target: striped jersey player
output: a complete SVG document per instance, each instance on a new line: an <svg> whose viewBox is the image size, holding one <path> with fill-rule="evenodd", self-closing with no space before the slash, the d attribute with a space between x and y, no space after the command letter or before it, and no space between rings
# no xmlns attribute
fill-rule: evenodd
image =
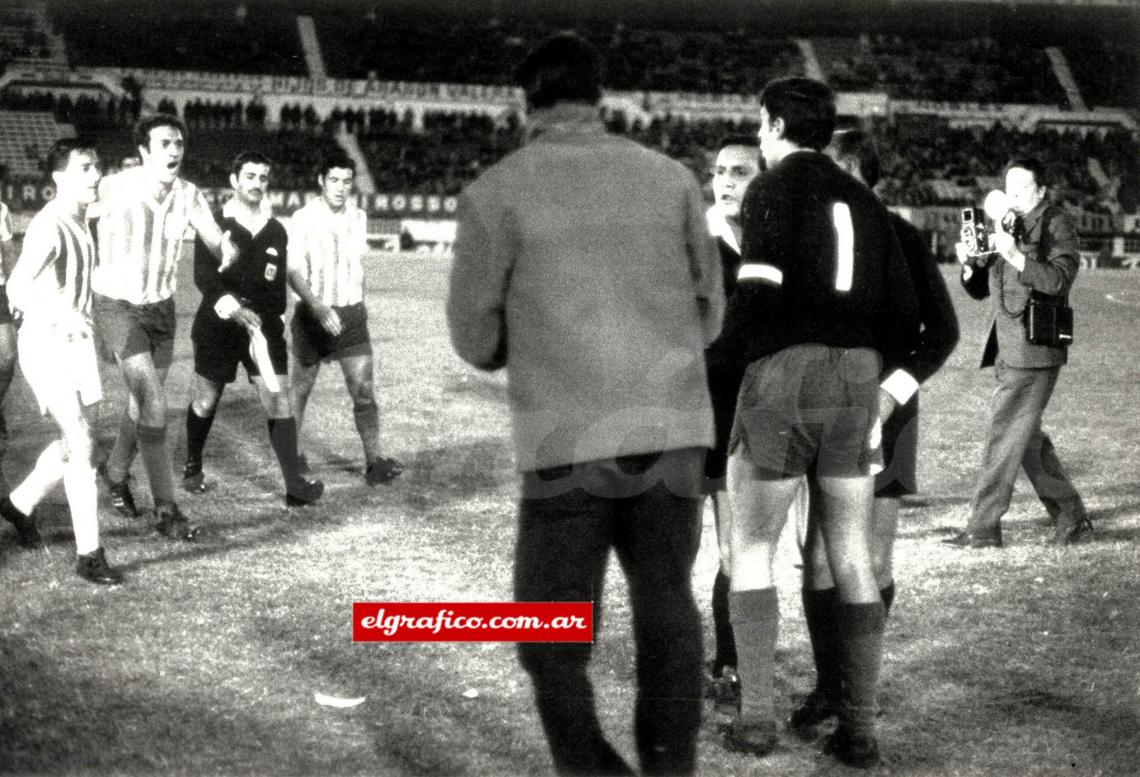
<svg viewBox="0 0 1140 777"><path fill-rule="evenodd" d="M173 539L193 540L197 530L180 511L174 499L174 475L166 437L164 380L172 361L176 318L173 297L184 236L190 227L221 261L219 272L233 263L238 251L228 236L221 232L200 189L179 176L184 153L186 129L177 117L161 114L140 119L133 134L142 164L106 178L100 196L98 225L99 262L92 279L95 316L105 351L119 364L130 395L113 448L102 470L115 508L131 518L139 514L126 481L136 450L141 453L155 505L156 530Z"/></svg>
<svg viewBox="0 0 1140 777"><path fill-rule="evenodd" d="M52 418L62 435L38 456L34 470L0 502L0 514L15 525L22 545L34 547L41 543L32 515L35 506L62 480L69 504L78 556L77 573L85 579L102 585L122 582L121 573L108 566L99 538L95 473L92 463L93 443L87 413L102 397L91 319L92 302L91 279L96 247L86 220L86 207L96 199L100 175L96 153L88 143L71 138L55 142L47 158L57 194L29 223L19 260L8 283L12 307L22 318L19 336L20 366L42 412Z"/></svg>
<svg viewBox="0 0 1140 777"><path fill-rule="evenodd" d="M322 361L339 360L354 407L354 422L362 443L365 459L365 482L371 486L391 481L403 470L399 462L382 454L379 439L379 413L373 389L373 353L364 301L364 259L367 252L366 214L349 199L355 179L355 162L341 152L324 158L316 171L321 194L293 214L288 243L290 285L300 297L291 324L293 350L297 363L294 376L294 413L299 431Z"/></svg>

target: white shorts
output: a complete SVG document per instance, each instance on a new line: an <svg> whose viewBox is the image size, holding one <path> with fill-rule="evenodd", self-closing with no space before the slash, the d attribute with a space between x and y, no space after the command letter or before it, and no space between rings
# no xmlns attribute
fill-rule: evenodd
<svg viewBox="0 0 1140 777"><path fill-rule="evenodd" d="M82 406L90 406L102 400L103 396L94 339L90 331L79 337L68 338L57 333L51 328L27 322L19 330L18 339L19 365L36 398L41 414L47 414L49 405L74 400L77 395Z"/></svg>

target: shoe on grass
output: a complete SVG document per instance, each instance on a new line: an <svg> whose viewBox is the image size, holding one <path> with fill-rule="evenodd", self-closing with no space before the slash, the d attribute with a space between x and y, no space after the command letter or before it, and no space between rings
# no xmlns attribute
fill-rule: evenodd
<svg viewBox="0 0 1140 777"><path fill-rule="evenodd" d="M114 481L109 477L105 463L99 465L97 472L107 487L111 503L114 508L120 515L130 518L136 518L140 515L129 486L129 475L121 481Z"/></svg>
<svg viewBox="0 0 1140 777"><path fill-rule="evenodd" d="M323 495L324 485L321 480L309 480L299 477L296 482L286 488L285 504L290 507L302 507L316 502Z"/></svg>
<svg viewBox="0 0 1140 777"><path fill-rule="evenodd" d="M365 473L365 482L370 486L389 483L403 472L403 465L393 458L385 457L379 457L368 463Z"/></svg>
<svg viewBox="0 0 1140 777"><path fill-rule="evenodd" d="M117 585L123 583L123 576L121 572L109 566L106 560L103 547L99 547L90 554L77 555L76 573L82 578L90 582L101 585Z"/></svg>
<svg viewBox="0 0 1140 777"><path fill-rule="evenodd" d="M853 734L841 727L824 740L823 752L834 757L842 763L850 767L861 769L869 769L880 762L880 756L876 737L869 735L863 736Z"/></svg>
<svg viewBox="0 0 1140 777"><path fill-rule="evenodd" d="M43 540L36 526L34 516L26 515L13 505L9 496L5 496L0 502L0 515L14 526L16 530L18 543L23 547L29 549L43 548Z"/></svg>
<svg viewBox="0 0 1140 777"><path fill-rule="evenodd" d="M183 514L175 503L164 503L157 506L154 511L156 522L154 527L157 532L170 539L190 542L196 539L200 530L196 525L191 524L188 518Z"/></svg>
<svg viewBox="0 0 1140 777"><path fill-rule="evenodd" d="M184 466L182 477L182 487L184 491L196 495L204 493L206 491L204 474L201 463L190 462L188 461Z"/></svg>

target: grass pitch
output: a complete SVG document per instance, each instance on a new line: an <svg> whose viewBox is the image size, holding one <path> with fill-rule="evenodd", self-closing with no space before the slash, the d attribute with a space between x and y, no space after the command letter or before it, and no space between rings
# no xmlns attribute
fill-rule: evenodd
<svg viewBox="0 0 1140 777"><path fill-rule="evenodd" d="M70 529L62 491L39 511L50 541L47 555L17 552L8 526L0 527L0 772L21 774L494 775L549 773L551 763L511 644L352 644L350 614L352 601L494 601L510 599L515 489L503 376L471 371L451 353L442 315L448 262L434 256L376 256L371 259L369 296L384 444L408 469L394 484L371 489L363 483L361 453L339 369L326 366L315 390L302 438L306 453L328 490L315 507L286 511L262 413L252 388L239 381L225 393L206 452L207 494L182 498L183 508L207 529L198 546L166 542L101 505L102 536L110 559L128 573L127 585L107 591L76 578ZM921 494L905 503L895 561L899 593L888 627L880 724L885 763L875 773L906 775L1133 775L1140 744L1140 475L1140 359L1140 272L1084 271L1073 293L1078 338L1044 421L1098 525L1094 543L1066 549L1048 547L1042 509L1023 479L1006 522L1006 549L958 553L939 544L945 527L962 527L988 421L992 374L976 369L988 310L952 285L964 338L949 364L923 388ZM612 564L592 670L604 725L618 748L632 761L633 651L621 572ZM785 774L792 777L846 773L813 746L784 735L779 752L763 760L724 752L710 708L700 737L700 772L711 775ZM777 674L785 714L813 676L800 609L794 549L785 543L779 561L782 615ZM3 463L10 482L19 482L52 434L19 377L4 406L13 436ZM180 466L192 368L188 332L197 299L184 261L176 361L168 379L170 435ZM694 578L711 642L707 601L716 564L711 512ZM117 374L107 371L99 438L108 445L124 398ZM353 710L319 706L313 694L367 698ZM150 502L140 464L135 466L139 506Z"/></svg>

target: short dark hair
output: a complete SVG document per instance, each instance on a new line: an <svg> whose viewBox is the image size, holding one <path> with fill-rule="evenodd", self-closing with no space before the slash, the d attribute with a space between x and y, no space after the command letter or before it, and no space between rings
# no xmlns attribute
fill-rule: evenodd
<svg viewBox="0 0 1140 777"><path fill-rule="evenodd" d="M1016 168L1024 169L1030 172L1033 176L1038 187L1044 187L1048 186L1048 179L1045 165L1038 157L1028 156L1013 157L1006 165L1003 170L1003 178L1011 169Z"/></svg>
<svg viewBox="0 0 1140 777"><path fill-rule="evenodd" d="M257 151L243 151L236 155L231 165L231 174L235 176L239 175L243 166L247 164L251 164L264 165L268 167L272 167L272 162L269 157L262 153Z"/></svg>
<svg viewBox="0 0 1140 777"><path fill-rule="evenodd" d="M742 146L752 148L759 148L759 137L754 134L738 133L727 135L721 138L716 146L716 150L719 151L730 146Z"/></svg>
<svg viewBox="0 0 1140 777"><path fill-rule="evenodd" d="M336 151L324 155L320 160L316 168L317 176L323 178L332 168L337 168L350 169L355 175L356 169L356 165L355 161L342 151Z"/></svg>
<svg viewBox="0 0 1140 777"><path fill-rule="evenodd" d="M595 104L600 101L603 76L602 58L597 48L584 38L574 32L560 32L543 39L532 48L517 69L515 79L525 92L528 106L532 108L545 108L560 102L580 102Z"/></svg>
<svg viewBox="0 0 1140 777"><path fill-rule="evenodd" d="M873 188L880 179L880 170L881 162L877 146L870 134L860 129L846 129L834 133L831 144L837 158L845 159L854 159L857 163L860 176L868 187Z"/></svg>
<svg viewBox="0 0 1140 777"><path fill-rule="evenodd" d="M136 147L149 148L151 130L158 127L168 126L178 130L185 141L187 137L187 130L185 124L175 115L164 113L157 113L139 119L133 128L133 137Z"/></svg>
<svg viewBox="0 0 1140 777"><path fill-rule="evenodd" d="M72 153L89 153L97 157L97 153L94 145L90 140L83 138L70 137L56 140L49 149L46 159L47 173L65 170L69 164Z"/></svg>
<svg viewBox="0 0 1140 777"><path fill-rule="evenodd" d="M804 77L789 77L773 80L767 84L760 95L760 103L768 112L769 120L782 119L784 123L784 138L798 145L820 151L830 143L836 122L836 107L834 92L825 83Z"/></svg>

